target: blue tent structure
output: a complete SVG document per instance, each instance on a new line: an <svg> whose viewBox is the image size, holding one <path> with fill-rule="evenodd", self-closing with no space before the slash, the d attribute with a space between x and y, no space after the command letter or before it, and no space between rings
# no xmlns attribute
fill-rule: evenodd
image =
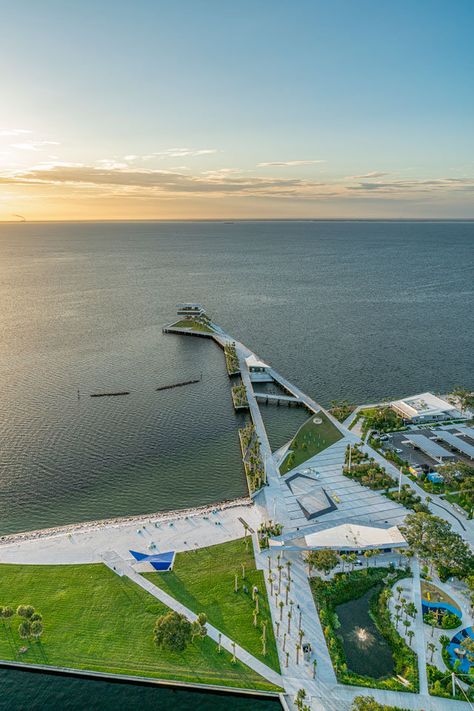
<svg viewBox="0 0 474 711"><path fill-rule="evenodd" d="M150 563L154 569L160 572L166 572L171 570L174 563L175 553L174 551L162 553L147 554L131 550L129 551L137 561Z"/></svg>

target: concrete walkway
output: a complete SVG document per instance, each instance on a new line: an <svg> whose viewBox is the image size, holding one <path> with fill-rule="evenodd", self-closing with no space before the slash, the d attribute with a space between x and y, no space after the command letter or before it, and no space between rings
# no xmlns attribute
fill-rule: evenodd
<svg viewBox="0 0 474 711"><path fill-rule="evenodd" d="M425 636L422 609L421 591L420 582L420 571L418 559L414 557L411 562L413 577L413 600L417 610L414 622L415 642L416 640L415 648L418 655L419 681L420 694L424 695L428 695L428 685L426 669L426 657Z"/></svg>

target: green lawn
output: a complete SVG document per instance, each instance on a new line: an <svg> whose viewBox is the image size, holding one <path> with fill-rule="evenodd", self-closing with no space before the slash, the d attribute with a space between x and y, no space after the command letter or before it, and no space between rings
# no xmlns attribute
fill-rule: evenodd
<svg viewBox="0 0 474 711"><path fill-rule="evenodd" d="M188 552L177 554L173 571L168 573L146 573L146 577L196 613L205 612L209 622L248 651L274 669L280 671L277 652L270 617L263 572L256 569L250 537L246 551L244 538ZM258 623L267 620L267 645L266 656L262 656L261 627L253 627L253 610L255 606L251 598L252 585L257 585L260 592ZM234 578L236 571L239 575L239 591L234 593ZM242 582L241 573L241 563L245 563L246 577ZM247 586L249 593L243 592L243 583Z"/></svg>
<svg viewBox="0 0 474 711"><path fill-rule="evenodd" d="M285 458L280 467L280 473L285 474L291 470L330 446L343 437L341 433L323 412L318 412L317 415L312 415L300 428L290 444L289 453ZM319 425L314 422L315 419L323 420Z"/></svg>
<svg viewBox="0 0 474 711"><path fill-rule="evenodd" d="M159 650L153 642L153 629L156 618L168 610L165 606L127 578L120 578L102 564L57 566L8 565L4 564L0 566L0 605L9 605L15 609L20 604L31 604L43 615L44 633L40 643L30 642L26 654L20 654L19 649L25 644L18 634L19 617L13 617L10 624L0 625L0 658L75 668L247 688L272 689L272 685L240 662L231 664L231 655L223 651L218 655L216 644L209 638L194 642L182 653Z"/></svg>
<svg viewBox="0 0 474 711"><path fill-rule="evenodd" d="M172 324L172 327L181 328L189 328L196 331L208 333L212 333L214 332L210 327L205 324L189 319L185 319Z"/></svg>

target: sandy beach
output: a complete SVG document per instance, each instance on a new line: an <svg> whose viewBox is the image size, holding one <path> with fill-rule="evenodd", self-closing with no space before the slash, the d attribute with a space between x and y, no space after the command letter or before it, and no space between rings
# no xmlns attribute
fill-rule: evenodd
<svg viewBox="0 0 474 711"><path fill-rule="evenodd" d="M244 535L244 528L239 518L243 519L256 531L262 519L259 508L248 498L221 502L217 505L146 515L95 521L5 536L0 539L0 563L35 564L68 564L102 562L113 553L125 559L131 559L130 549L146 553L190 550L234 539Z"/></svg>

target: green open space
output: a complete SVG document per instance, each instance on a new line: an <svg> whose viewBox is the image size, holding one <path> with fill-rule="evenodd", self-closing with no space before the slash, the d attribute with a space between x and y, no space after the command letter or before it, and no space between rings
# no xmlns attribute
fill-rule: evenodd
<svg viewBox="0 0 474 711"><path fill-rule="evenodd" d="M330 446L342 438L342 434L323 412L319 412L315 415L312 415L300 428L293 439L289 448L289 452L280 467L280 473L284 474L296 467Z"/></svg>
<svg viewBox="0 0 474 711"><path fill-rule="evenodd" d="M172 327L177 328L188 328L196 331L208 333L213 333L214 331L207 325L203 323L190 319L184 319L172 324Z"/></svg>
<svg viewBox="0 0 474 711"><path fill-rule="evenodd" d="M128 578L121 578L102 564L78 565L17 565L1 564L0 569L0 605L15 608L21 604L32 604L43 616L44 633L38 642L21 640L17 631L21 619L16 616L0 625L0 659L73 668L199 683L216 684L232 687L271 690L273 686L241 662L232 663L230 654L223 650L218 654L217 645L208 637L193 642L182 652L157 648L153 640L153 629L157 617L167 612L168 608ZM20 653L21 647L28 647L26 652Z"/></svg>
<svg viewBox="0 0 474 711"><path fill-rule="evenodd" d="M196 550L177 554L173 571L165 573L146 573L145 577L164 590L196 613L205 612L210 623L256 657L274 669L280 671L277 651L272 626L264 579L264 572L256 569L250 536L247 540L247 550L244 538ZM259 613L257 617L257 627L253 625L255 604L251 594L254 585L259 589ZM266 621L266 656L262 652L262 625ZM235 574L238 574L238 591L234 592ZM245 570L245 578L242 579L242 563ZM248 591L244 592L244 585Z"/></svg>

